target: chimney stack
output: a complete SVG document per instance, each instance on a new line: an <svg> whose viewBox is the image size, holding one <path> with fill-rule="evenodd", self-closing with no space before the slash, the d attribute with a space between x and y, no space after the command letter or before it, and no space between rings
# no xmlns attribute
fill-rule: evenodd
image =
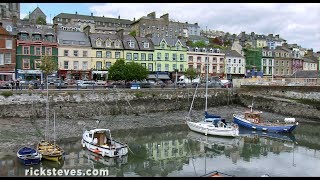
<svg viewBox="0 0 320 180"><path fill-rule="evenodd" d="M135 18L135 16L133 20L135 22L136 21Z"/></svg>
<svg viewBox="0 0 320 180"><path fill-rule="evenodd" d="M91 13L91 16L93 16L93 13Z"/></svg>
<svg viewBox="0 0 320 180"><path fill-rule="evenodd" d="M90 29L91 27L89 25L83 28L83 32L88 36L90 35Z"/></svg>
<svg viewBox="0 0 320 180"><path fill-rule="evenodd" d="M120 15L119 14L118 19L120 19Z"/></svg>
<svg viewBox="0 0 320 180"><path fill-rule="evenodd" d="M75 14L77 15L77 10Z"/></svg>
<svg viewBox="0 0 320 180"><path fill-rule="evenodd" d="M169 14L167 13L165 14L164 14L159 18L162 18L166 21L168 22L169 20Z"/></svg>
<svg viewBox="0 0 320 180"><path fill-rule="evenodd" d="M156 17L156 16L155 12L152 12L148 14L147 17L149 17L153 19L157 18Z"/></svg>

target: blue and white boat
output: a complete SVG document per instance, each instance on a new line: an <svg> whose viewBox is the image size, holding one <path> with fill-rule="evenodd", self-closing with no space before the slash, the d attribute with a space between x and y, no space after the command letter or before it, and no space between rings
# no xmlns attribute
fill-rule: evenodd
<svg viewBox="0 0 320 180"><path fill-rule="evenodd" d="M25 165L35 165L40 163L42 157L40 153L36 150L30 147L23 147L18 150L17 155L18 159Z"/></svg>
<svg viewBox="0 0 320 180"><path fill-rule="evenodd" d="M282 133L289 133L293 131L298 125L300 123L296 122L295 123L295 118L285 118L284 121L279 122L281 121L273 122L263 121L261 117L262 112L260 111L254 111L252 110L253 105L249 107L252 109L249 111L246 111L242 114L234 114L233 117L233 121L240 126L254 130L261 131L271 132Z"/></svg>

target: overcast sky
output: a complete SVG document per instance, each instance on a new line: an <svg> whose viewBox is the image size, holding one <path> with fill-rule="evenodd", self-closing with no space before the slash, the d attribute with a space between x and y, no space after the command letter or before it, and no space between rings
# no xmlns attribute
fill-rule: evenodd
<svg viewBox="0 0 320 180"><path fill-rule="evenodd" d="M306 48L313 48L314 52L320 51L320 3L226 3L136 3L78 3L21 3L21 18L25 17L29 11L33 11L38 5L47 16L47 22L51 21L54 16L62 12L69 13L79 12L77 14L90 15L91 11L95 16L101 16L117 18L119 14L122 19L138 19L155 10L157 18L166 13L169 13L169 18L177 21L193 23L198 22L201 29L221 30L221 31L238 34L244 30L248 35L252 32L260 34L278 34L290 44L296 43Z"/></svg>

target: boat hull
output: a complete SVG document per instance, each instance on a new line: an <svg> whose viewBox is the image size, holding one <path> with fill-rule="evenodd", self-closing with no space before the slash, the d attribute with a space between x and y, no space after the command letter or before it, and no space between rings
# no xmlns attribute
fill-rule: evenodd
<svg viewBox="0 0 320 180"><path fill-rule="evenodd" d="M37 147L37 148L39 152L42 156L42 158L47 160L52 161L58 162L58 161L62 160L63 154L64 153L62 149L58 146L51 143L44 141L40 141Z"/></svg>
<svg viewBox="0 0 320 180"><path fill-rule="evenodd" d="M241 116L234 115L233 121L240 126L251 129L261 131L271 132L282 133L289 133L293 131L296 128L297 124L278 125L269 125L271 126L257 124L250 122L240 117Z"/></svg>
<svg viewBox="0 0 320 180"><path fill-rule="evenodd" d="M195 122L187 121L187 124L190 129L190 130L207 135L219 136L234 137L239 136L239 130L236 128L225 128L215 127L212 125L211 124L213 123L205 122Z"/></svg>
<svg viewBox="0 0 320 180"><path fill-rule="evenodd" d="M24 147L18 150L20 151L17 152L17 156L20 162L25 165L35 165L40 163L42 157L40 153L35 150L35 149L27 147Z"/></svg>

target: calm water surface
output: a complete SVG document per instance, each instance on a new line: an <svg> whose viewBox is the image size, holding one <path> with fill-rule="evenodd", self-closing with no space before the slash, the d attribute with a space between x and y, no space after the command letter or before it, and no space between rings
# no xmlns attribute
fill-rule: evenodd
<svg viewBox="0 0 320 180"><path fill-rule="evenodd" d="M41 167L49 169L51 168L62 169L108 169L109 176L123 176L127 177L140 176L200 176L215 170L239 177L260 176L266 174L270 176L307 176L311 177L320 176L320 143L319 139L320 135L320 124L315 124L301 123L291 136L275 134L258 134L244 129L240 129L240 137L234 138L227 138L207 136L190 131L186 125L174 126L163 128L154 128L111 132L114 139L128 143L131 151L128 155L121 158L103 158L89 152L81 147L80 139L77 141L59 144L66 152L64 156L64 160L58 163L43 160L40 165L32 166L34 170ZM25 176L25 169L29 169L29 166L23 166L13 154L0 157L0 176Z"/></svg>

